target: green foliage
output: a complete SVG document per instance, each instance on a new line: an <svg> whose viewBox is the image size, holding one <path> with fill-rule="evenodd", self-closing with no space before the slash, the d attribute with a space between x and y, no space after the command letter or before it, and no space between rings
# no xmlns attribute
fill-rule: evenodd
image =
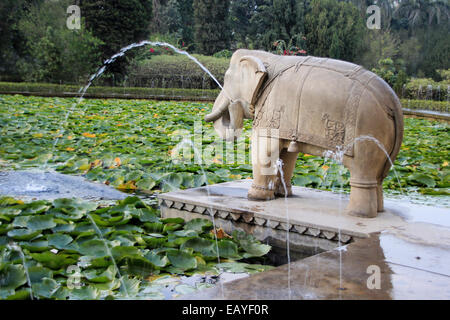
<svg viewBox="0 0 450 320"><path fill-rule="evenodd" d="M359 54L362 47L362 41L364 26L363 21L357 9L352 4L345 2L339 2L335 0L312 0L307 14L305 18L305 36L307 40L308 51L311 55L329 57L350 61L354 61Z"/></svg>
<svg viewBox="0 0 450 320"><path fill-rule="evenodd" d="M123 88L119 87L105 87L91 86L88 91L85 97L96 98L140 98L153 99L158 98L186 100L214 100L219 93L219 90L205 89L190 89L168 88L152 88L130 87ZM10 83L0 82L0 92L5 93L32 93L40 95L44 95L55 96L60 95L77 96L80 87L76 85L61 85L42 83ZM195 86L195 84L190 85Z"/></svg>
<svg viewBox="0 0 450 320"><path fill-rule="evenodd" d="M250 235L237 232L227 239L218 238L218 253L210 229L211 224L210 220L199 219L187 223L182 219L161 219L158 211L136 197L129 197L113 205L100 207L94 203L71 199L60 199L53 201L44 201L46 209L35 213L36 202L25 203L11 198L0 198L0 212L11 212L13 208L20 211L16 219L24 216L33 220L39 221L60 211L71 212L76 205L82 212L82 219L75 222L68 218L58 218L56 227L50 229L41 227L29 237L25 239L12 236L25 230L22 225L11 224L12 230L5 236L0 236L0 299L30 298L30 290L19 249L23 253L29 276L33 297L41 299L102 299L106 297L125 298L165 298L158 295L168 283L173 284L179 293L194 291L203 287L180 284L178 274L192 274L215 275L222 270L251 273L269 270L270 266L254 265L231 260L265 255L270 250L269 246L262 244ZM143 212L148 214L163 227L158 234L150 234L140 227L150 219ZM129 215L125 225L120 226L112 218L118 214L123 216ZM172 229L174 222L189 233L181 233ZM105 222L98 225L99 230L94 226L90 217ZM222 260L226 258L226 265L218 265L218 255ZM60 228L68 225L74 225L74 229ZM72 288L76 283L81 284L80 288ZM75 281L72 276L77 276L80 281ZM81 234L74 230L84 230ZM33 250L39 246L41 251ZM117 264L113 263L112 256Z"/></svg>
<svg viewBox="0 0 450 320"><path fill-rule="evenodd" d="M389 58L378 60L378 67L371 70L382 78L399 94L402 92L403 85L405 85L408 80L405 72L402 70L399 71L395 65L393 60Z"/></svg>
<svg viewBox="0 0 450 320"><path fill-rule="evenodd" d="M394 15L398 18L405 19L409 27L414 30L415 29L436 24L443 24L448 23L450 9L449 11L448 1L442 0L402 0L396 9Z"/></svg>
<svg viewBox="0 0 450 320"><path fill-rule="evenodd" d="M305 2L292 0L261 0L255 2L256 8L251 16L249 30L251 36L253 48L271 50L275 41L283 41L287 43L291 42L293 46L302 46L299 42L302 37L304 32L305 14Z"/></svg>
<svg viewBox="0 0 450 320"><path fill-rule="evenodd" d="M4 0L0 2L0 79L3 81L10 81L13 79L17 80L19 76L17 71L16 64L25 48L25 42L18 28L17 24L25 12L24 8L26 4L26 0Z"/></svg>
<svg viewBox="0 0 450 320"><path fill-rule="evenodd" d="M437 71L442 79L445 80L450 80L450 68L448 69L438 69Z"/></svg>
<svg viewBox="0 0 450 320"><path fill-rule="evenodd" d="M407 99L401 99L401 102L404 108L410 109L427 110L443 112L449 112L449 106L447 101L437 101L429 100Z"/></svg>
<svg viewBox="0 0 450 320"><path fill-rule="evenodd" d="M31 5L28 12L18 22L18 28L26 43L26 54L16 63L22 78L28 81L36 81L57 82L61 81L72 82L84 81L95 69L100 64L100 56L99 49L102 42L96 38L84 28L80 30L71 30L66 27L66 10L71 1L65 0L57 2L46 1L38 6Z"/></svg>
<svg viewBox="0 0 450 320"><path fill-rule="evenodd" d="M415 48L411 51L409 47L399 49L400 45L400 41L396 35L389 30L371 30L371 32L365 34L364 41L364 47L365 49L360 56L356 58L357 62L362 64L369 69L375 68L380 60L391 59L395 62L399 57L399 51L403 49L405 54L415 55L413 54L417 52Z"/></svg>
<svg viewBox="0 0 450 320"><path fill-rule="evenodd" d="M204 54L211 55L224 49L228 49L230 41L230 30L228 20L230 0L193 0L194 18L194 31L196 46L196 52Z"/></svg>
<svg viewBox="0 0 450 320"><path fill-rule="evenodd" d="M418 65L418 69L427 77L431 77L435 80L441 80L439 75L436 70L439 69L446 69L450 68L450 40L448 36L449 26L450 26L447 19L447 23L435 28L431 32L427 29L420 33L420 37L419 38L422 44L421 59Z"/></svg>
<svg viewBox="0 0 450 320"><path fill-rule="evenodd" d="M415 78L406 83L401 98L414 99L433 100L445 102L447 101L449 92L447 88L450 86L450 80L445 80L437 82L430 78ZM425 102L422 103L426 104Z"/></svg>
<svg viewBox="0 0 450 320"><path fill-rule="evenodd" d="M133 86L148 87L172 88L216 89L217 85L198 65L194 63L187 57L179 55L160 55L148 54L149 59L141 60L135 59L127 70L129 84ZM223 78L225 73L229 66L229 56L231 52L224 50L214 55L214 57L201 55L194 55L218 80L219 82L223 83ZM159 51L164 51L164 49L159 49Z"/></svg>
<svg viewBox="0 0 450 320"><path fill-rule="evenodd" d="M230 6L230 24L236 47L239 48L249 48L253 41L251 34L252 23L251 19L255 13L255 8L264 2L261 0L240 0L238 1L231 1Z"/></svg>
<svg viewBox="0 0 450 320"><path fill-rule="evenodd" d="M112 1L90 0L83 0L80 6L88 29L92 31L94 35L103 41L102 52L102 57L105 59L110 57L114 54L121 48L132 43L143 39L146 35L148 28L148 23L152 15L152 4L150 0L120 0Z"/></svg>

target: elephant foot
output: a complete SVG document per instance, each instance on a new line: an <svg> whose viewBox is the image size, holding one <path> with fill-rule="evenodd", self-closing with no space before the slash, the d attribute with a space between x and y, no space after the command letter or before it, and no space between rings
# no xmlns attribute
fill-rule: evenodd
<svg viewBox="0 0 450 320"><path fill-rule="evenodd" d="M373 218L377 216L378 208L377 192L377 188L362 188L351 186L350 201L346 209L346 213L350 215L367 218Z"/></svg>
<svg viewBox="0 0 450 320"><path fill-rule="evenodd" d="M384 210L384 203L383 190L382 183L380 183L377 187L377 211L379 212L383 212Z"/></svg>
<svg viewBox="0 0 450 320"><path fill-rule="evenodd" d="M262 186L260 186L252 185L248 192L248 196L247 194L248 199L253 200L258 200L262 201L273 200L275 197L274 190L272 190L266 187Z"/></svg>
<svg viewBox="0 0 450 320"><path fill-rule="evenodd" d="M285 189L283 184L282 183L278 183L276 186L275 191L275 196L280 197L285 197ZM292 195L292 187L290 184L286 184L287 193L287 197L293 196Z"/></svg>

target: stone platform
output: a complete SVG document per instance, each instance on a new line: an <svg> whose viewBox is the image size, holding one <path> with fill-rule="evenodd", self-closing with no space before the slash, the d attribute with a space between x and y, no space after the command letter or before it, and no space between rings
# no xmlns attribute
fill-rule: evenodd
<svg viewBox="0 0 450 320"><path fill-rule="evenodd" d="M290 250L303 250L314 247L310 257L261 273L192 295L184 296L183 299L450 299L450 209L415 205L406 202L385 200L385 210L377 218L369 219L350 216L344 212L349 196L293 186L293 196L286 201L282 198L266 202L250 201L245 197L252 180L242 180L205 187L167 193L158 196L163 217L182 217L188 220L199 217L211 219L212 212L216 225L228 232L239 229L253 234L259 239L276 246L286 246L286 230L289 230ZM369 279L373 272L379 273L379 284Z"/></svg>
<svg viewBox="0 0 450 320"><path fill-rule="evenodd" d="M213 212L216 224L227 232L237 229L241 229L254 235L261 240L269 237L285 241L287 228L290 232L290 240L295 244L309 246L318 246L324 250L328 250L336 247L338 243L347 244L355 238L367 238L369 234L402 224L402 219L397 213L400 208L390 207L376 219L368 219L345 215L344 210L348 202L348 195L335 193L293 186L293 196L287 199L280 198L270 201L252 201L247 199L247 190L251 187L252 180L241 180L204 187L167 193L159 195L160 206L163 217L182 217L188 220L200 217L209 219Z"/></svg>

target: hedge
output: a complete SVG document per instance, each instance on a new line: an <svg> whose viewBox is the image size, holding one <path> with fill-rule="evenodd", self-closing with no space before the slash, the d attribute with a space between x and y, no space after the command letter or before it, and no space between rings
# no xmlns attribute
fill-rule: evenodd
<svg viewBox="0 0 450 320"><path fill-rule="evenodd" d="M413 99L414 100L409 99L401 99L401 103L403 108L415 110L426 110L442 112L448 113L450 111L449 108L449 103L446 101L421 100Z"/></svg>
<svg viewBox="0 0 450 320"><path fill-rule="evenodd" d="M171 89L163 88L118 87L102 87L97 86L89 88L85 97L100 98L136 98L159 99L194 100L213 101L219 93L218 89L211 90L193 89L183 89L175 88ZM78 92L81 87L74 85L63 85L40 83L26 83L0 82L0 93L7 94L29 94L53 96L79 96ZM427 110L443 112L449 112L449 103L446 101L440 101L409 99L401 99L403 108L418 110Z"/></svg>
<svg viewBox="0 0 450 320"><path fill-rule="evenodd" d="M216 89L218 86L198 65L185 56L177 55L159 55L152 58L134 62L128 69L125 83L130 86L160 88L181 88L204 89ZM221 83L223 83L225 73L229 65L229 59L212 57L200 55L194 55L216 78Z"/></svg>
<svg viewBox="0 0 450 320"><path fill-rule="evenodd" d="M406 99L412 99L419 100L423 99L428 100L443 101L447 101L450 97L449 98L450 90L450 80L444 80L440 82L435 82L434 80L426 78L411 79L403 88L401 93L399 93L400 97Z"/></svg>
<svg viewBox="0 0 450 320"><path fill-rule="evenodd" d="M219 90L199 89L160 88L119 87L105 87L93 86L88 89L85 97L98 98L145 98L152 99L156 98L167 99L190 100L205 100L210 101L215 99L219 93ZM79 91L80 87L76 85L62 85L42 83L24 83L0 82L0 93L9 94L31 94L51 96L51 95L68 96L79 96Z"/></svg>

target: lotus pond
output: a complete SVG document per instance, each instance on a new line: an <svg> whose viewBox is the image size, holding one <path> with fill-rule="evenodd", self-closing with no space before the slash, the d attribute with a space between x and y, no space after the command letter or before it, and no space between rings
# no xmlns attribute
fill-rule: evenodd
<svg viewBox="0 0 450 320"><path fill-rule="evenodd" d="M228 235L220 229L214 234L210 220L196 219L186 222L180 218L161 219L158 210L136 197L128 197L115 205L101 206L95 203L72 199L59 199L52 201L34 201L29 203L5 197L0 199L0 299L24 299L28 298L51 299L105 299L128 298L163 299L213 286L215 277L223 272L240 273L252 273L267 270L272 266L257 264L264 261L263 256L270 251L270 246L261 243L245 233L238 232ZM185 276L197 275L196 280ZM247 262L238 262L243 259Z"/></svg>
<svg viewBox="0 0 450 320"><path fill-rule="evenodd" d="M217 144L211 124L200 121L213 105L209 103L177 102L160 102L141 100L84 100L81 104L74 106L77 99L49 98L0 95L0 170L39 168L53 169L61 173L83 175L88 179L108 184L122 190L151 193L168 191L178 188L187 188L251 177L251 167L249 157L249 133L234 148L245 151L245 161L236 164L230 163L222 153L214 154L210 162L201 166L194 161L195 152L191 153L189 161L179 162L171 161L176 144L189 135L194 136L195 122L201 123L201 152ZM388 190L435 195L448 195L450 184L449 154L450 144L448 123L406 117L404 141L394 167L399 180L392 169L384 182L384 188ZM311 155L304 154L299 156L293 180L294 185L311 187L329 190L343 185L344 189L349 189L349 172L336 164ZM251 122L245 122L245 132L250 133ZM67 124L63 121L70 109Z"/></svg>

